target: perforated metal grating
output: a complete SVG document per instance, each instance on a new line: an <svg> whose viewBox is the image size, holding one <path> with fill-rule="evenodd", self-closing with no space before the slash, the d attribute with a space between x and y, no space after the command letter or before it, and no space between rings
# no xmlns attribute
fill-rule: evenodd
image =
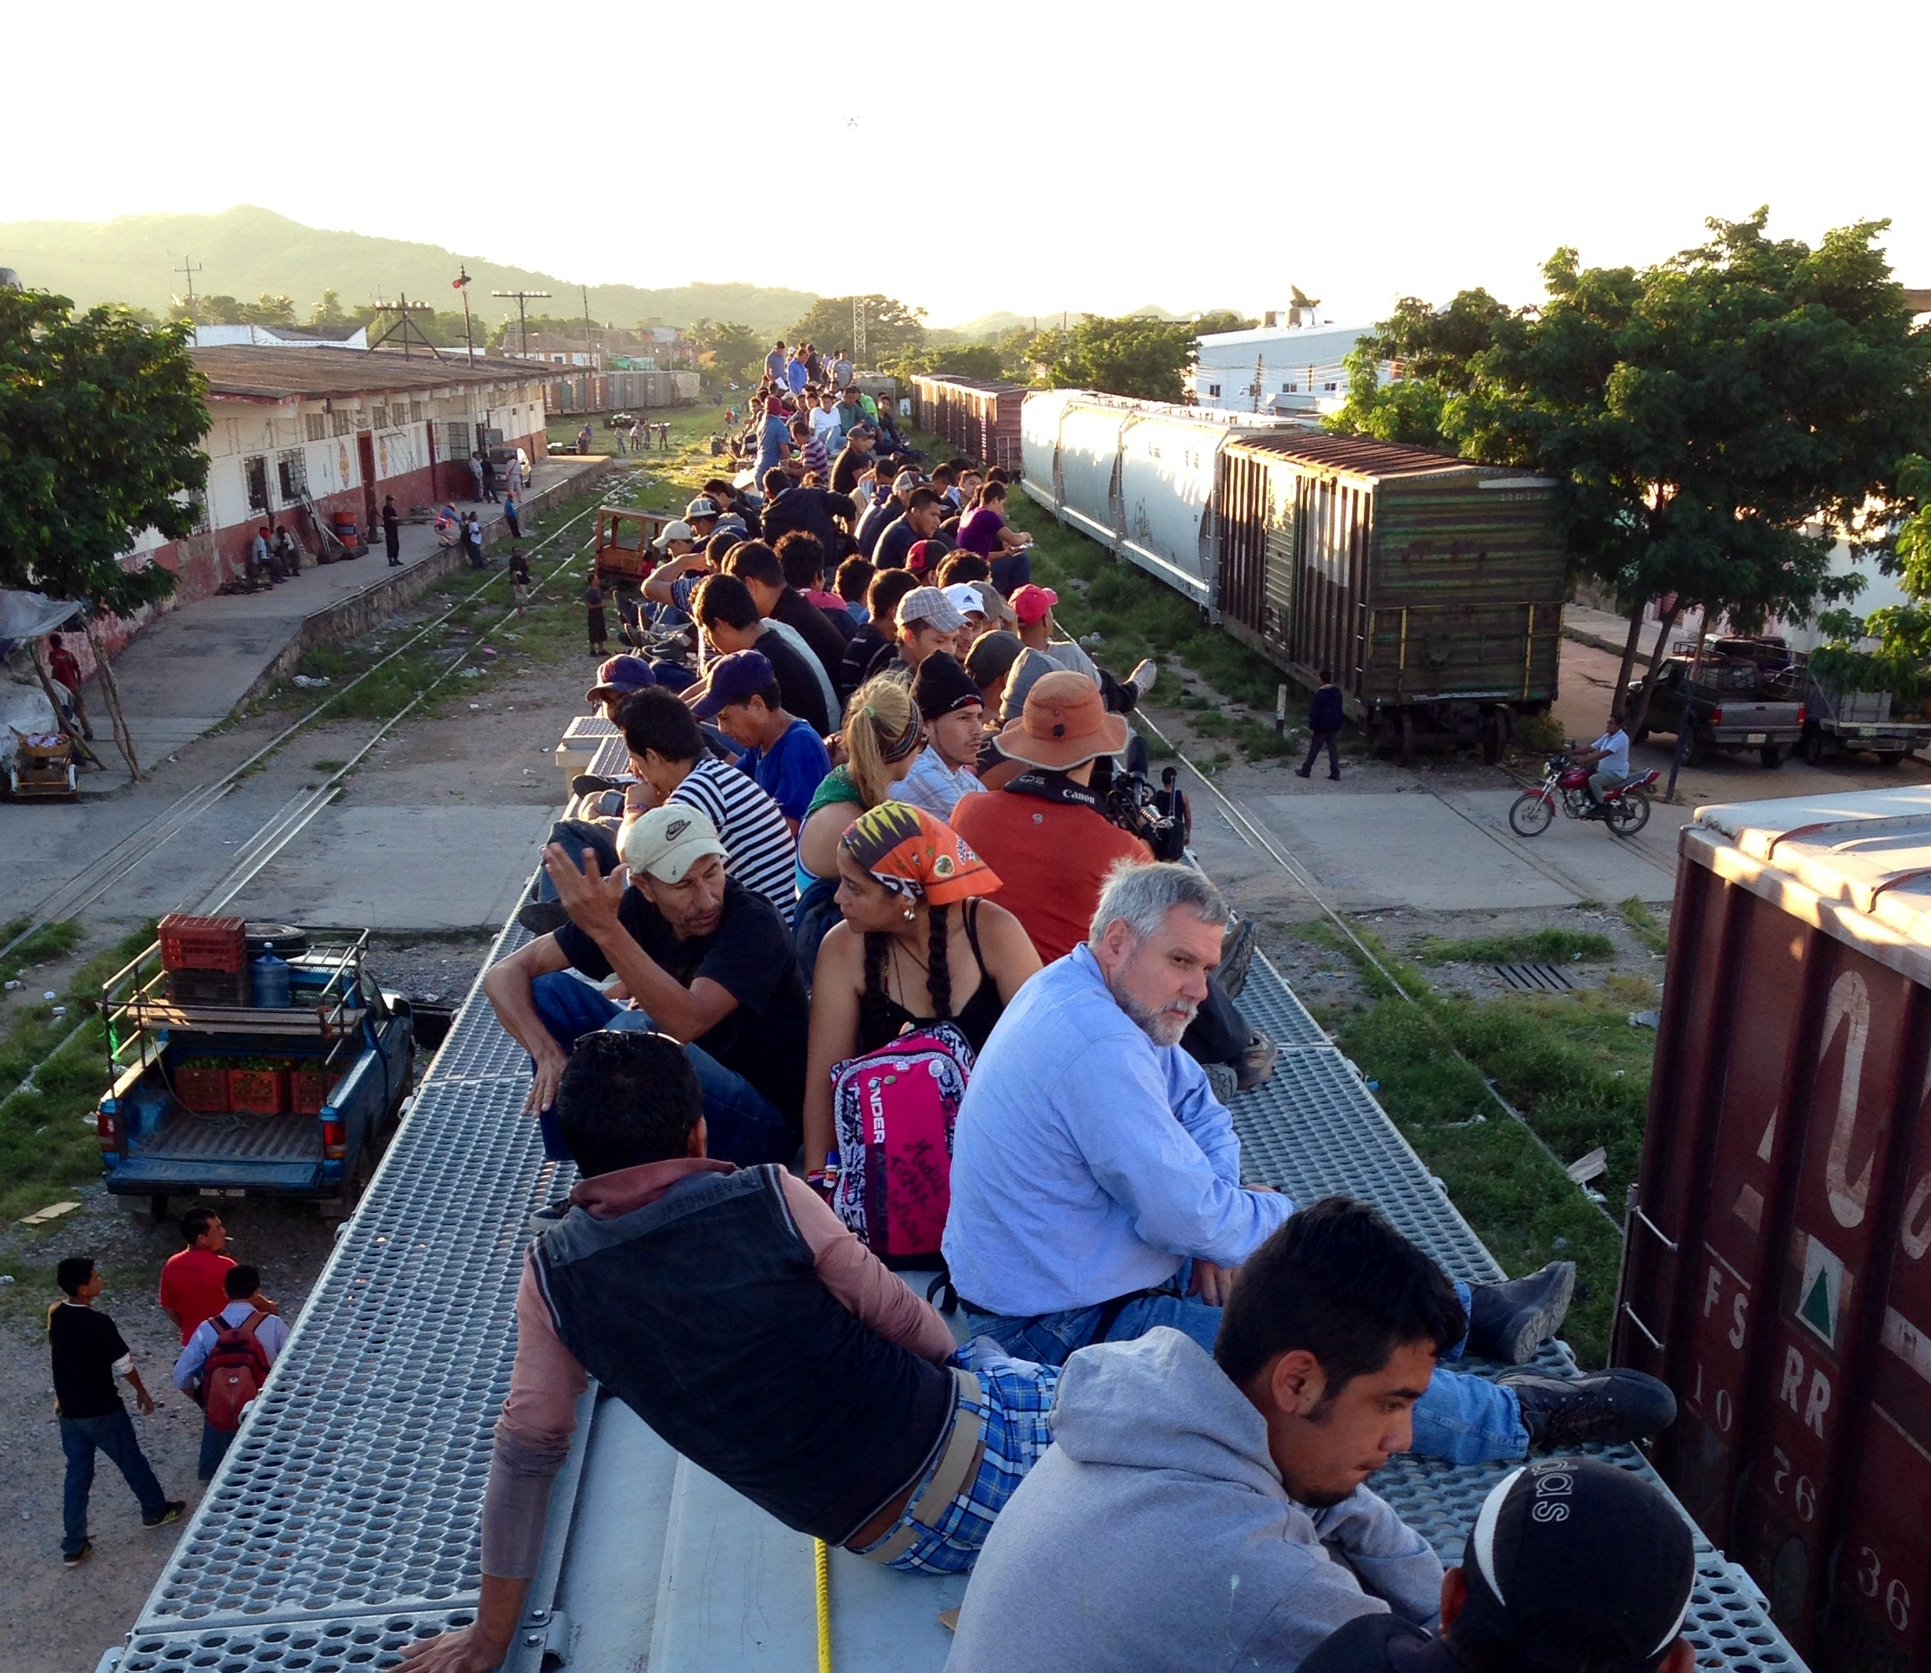
<svg viewBox="0 0 1931 1673"><path fill-rule="evenodd" d="M398 1665L401 1650L415 1640L469 1624L474 1615L469 1610L388 1612L357 1619L298 1624L276 1622L224 1630L162 1634L136 1631L120 1664L120 1673L258 1673L365 1673L369 1669Z"/></svg>
<svg viewBox="0 0 1931 1673"><path fill-rule="evenodd" d="M504 1397L514 1350L514 1295L531 1212L569 1188L571 1169L542 1159L536 1125L519 1114L525 1083L520 1079L425 1088L323 1276L266 1391L148 1603L140 1628L149 1633L256 1617L292 1618L463 1605L476 1590L478 1522L489 1463L491 1426Z"/></svg>
<svg viewBox="0 0 1931 1673"><path fill-rule="evenodd" d="M1250 1002L1244 989L1241 1001L1245 1013L1281 1047L1329 1047L1333 1042L1263 954L1255 953L1254 965L1265 971L1273 980L1256 983L1252 1003L1266 1010L1270 1022L1265 1025L1259 1024L1249 1008Z"/></svg>
<svg viewBox="0 0 1931 1673"><path fill-rule="evenodd" d="M605 777L616 777L630 773L631 756L627 744L620 735L604 739L599 745L587 771Z"/></svg>

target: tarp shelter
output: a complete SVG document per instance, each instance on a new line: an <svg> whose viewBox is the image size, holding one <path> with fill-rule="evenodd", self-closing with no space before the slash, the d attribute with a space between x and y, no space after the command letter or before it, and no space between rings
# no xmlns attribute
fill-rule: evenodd
<svg viewBox="0 0 1931 1673"><path fill-rule="evenodd" d="M76 602L50 600L45 595L27 591L0 591L0 659L8 658L23 644L37 640L56 630L81 613L83 607Z"/></svg>

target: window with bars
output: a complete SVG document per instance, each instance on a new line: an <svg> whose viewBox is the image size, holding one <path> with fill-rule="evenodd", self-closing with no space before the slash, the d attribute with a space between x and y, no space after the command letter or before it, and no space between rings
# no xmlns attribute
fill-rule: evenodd
<svg viewBox="0 0 1931 1673"><path fill-rule="evenodd" d="M287 505L295 503L308 494L305 454L299 448L280 453L277 458L277 474L282 504Z"/></svg>
<svg viewBox="0 0 1931 1673"><path fill-rule="evenodd" d="M414 423L421 422L424 416L423 403L413 399L408 405L409 422Z"/></svg>
<svg viewBox="0 0 1931 1673"><path fill-rule="evenodd" d="M371 428L378 430L390 428L390 410L388 406L383 404L378 404L372 407L371 420Z"/></svg>
<svg viewBox="0 0 1931 1673"><path fill-rule="evenodd" d="M244 480L248 507L251 511L264 512L269 510L267 462L266 455L249 456L243 460Z"/></svg>
<svg viewBox="0 0 1931 1673"><path fill-rule="evenodd" d="M334 437L342 437L353 433L357 425L357 414L352 410L338 409L331 414L332 421L331 432Z"/></svg>
<svg viewBox="0 0 1931 1673"><path fill-rule="evenodd" d="M313 442L325 441L328 435L327 414L319 412L309 412L304 415L306 439Z"/></svg>

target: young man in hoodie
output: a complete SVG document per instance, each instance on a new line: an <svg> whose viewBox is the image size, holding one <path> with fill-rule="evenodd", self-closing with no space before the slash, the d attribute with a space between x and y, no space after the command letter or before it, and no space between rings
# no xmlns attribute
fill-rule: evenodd
<svg viewBox="0 0 1931 1673"><path fill-rule="evenodd" d="M674 1448L789 1526L902 1572L957 1573L970 1567L1014 1488L1048 1447L1056 1371L956 1349L945 1321L863 1246L804 1181L779 1165L740 1169L709 1158L698 1084L684 1051L664 1035L608 1031L580 1041L558 1088L558 1118L583 1175L567 1203L541 1214L517 1299L518 1345L482 1510L480 1603L475 1624L404 1652L413 1673L480 1673L497 1667L511 1646L542 1551L549 1500L591 1375Z"/></svg>
<svg viewBox="0 0 1931 1673"><path fill-rule="evenodd" d="M1181 1331L1161 1327L1140 1340L1087 1348L1064 1367L1053 1422L1056 1443L1012 1496L987 1539L967 1592L946 1673L1003 1673L1017 1667L1148 1673L1290 1672L1333 1631L1358 1616L1392 1612L1423 1628L1437 1623L1443 1569L1432 1548L1364 1484L1411 1440L1413 1409L1465 1324L1454 1290L1430 1260L1367 1205L1336 1197L1295 1215L1259 1247L1235 1283L1213 1354Z"/></svg>
<svg viewBox="0 0 1931 1673"><path fill-rule="evenodd" d="M944 1254L971 1328L1025 1359L1055 1364L1092 1342L1129 1340L1161 1324L1177 1327L1205 1348L1214 1344L1232 1275L1296 1209L1285 1195L1242 1186L1240 1142L1203 1069L1179 1043L1207 995L1207 978L1219 964L1228 910L1212 883L1187 865L1118 866L1100 894L1088 941L1034 976L1011 1003L975 1066L956 1129ZM1673 1422L1676 1403L1665 1385L1639 1372L1617 1369L1571 1380L1518 1370L1494 1382L1438 1370L1416 1414L1416 1453L1457 1463L1523 1458L1529 1450L1637 1440ZM1574 1284L1573 1264L1555 1262L1541 1272L1506 1284L1462 1285L1467 1352L1505 1364L1525 1362L1562 1322ZM995 793L964 804L954 827L1014 888L1013 873L970 819Z"/></svg>

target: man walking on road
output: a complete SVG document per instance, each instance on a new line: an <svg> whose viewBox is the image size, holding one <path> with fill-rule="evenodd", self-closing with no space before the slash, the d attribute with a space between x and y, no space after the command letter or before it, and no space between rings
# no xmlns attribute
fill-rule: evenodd
<svg viewBox="0 0 1931 1673"><path fill-rule="evenodd" d="M1343 697L1331 671L1323 669L1320 675L1321 684L1312 697L1309 712L1310 746L1306 761L1296 772L1302 779L1310 778L1314 764L1323 748L1327 751L1330 781L1338 781L1340 777L1337 740L1345 721Z"/></svg>
<svg viewBox="0 0 1931 1673"><path fill-rule="evenodd" d="M47 662L52 679L67 690L76 722L80 726L84 740L93 740L94 734L81 697L82 674L77 659L65 648L61 634L56 632L47 635Z"/></svg>
<svg viewBox="0 0 1931 1673"><path fill-rule="evenodd" d="M204 1411L204 1427L197 1472L200 1480L210 1481L237 1434L243 1411L256 1395L287 1342L291 1331L260 1294L260 1275L254 1266L235 1265L224 1275L225 1304L219 1313L203 1321L189 1337L174 1367L173 1382L185 1393L199 1388Z"/></svg>
<svg viewBox="0 0 1931 1673"><path fill-rule="evenodd" d="M399 544L399 518L393 496L385 496L381 517L387 559L389 567L400 567Z"/></svg>
<svg viewBox="0 0 1931 1673"><path fill-rule="evenodd" d="M93 1309L105 1283L92 1257L76 1256L60 1260L55 1277L66 1298L49 1309L47 1328L61 1441L66 1463L62 1560L70 1568L83 1563L92 1552L86 1524L97 1450L115 1462L140 1503L143 1527L157 1528L180 1518L186 1502L168 1499L143 1454L114 1380L118 1375L134 1389L142 1416L152 1415L156 1405L141 1380L130 1350L110 1317Z"/></svg>

